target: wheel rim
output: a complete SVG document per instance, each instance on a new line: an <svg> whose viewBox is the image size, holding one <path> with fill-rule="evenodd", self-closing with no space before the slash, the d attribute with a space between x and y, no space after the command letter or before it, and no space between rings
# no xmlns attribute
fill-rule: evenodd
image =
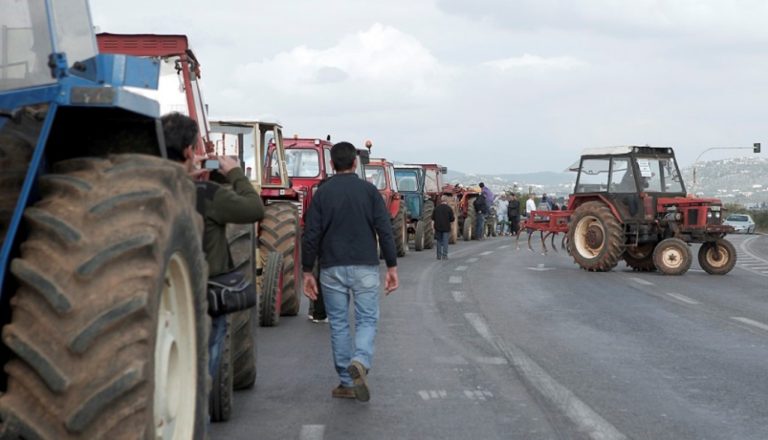
<svg viewBox="0 0 768 440"><path fill-rule="evenodd" d="M681 249L673 246L672 247L668 247L662 251L662 260L665 266L672 269L676 269L682 266L684 262L685 257Z"/></svg>
<svg viewBox="0 0 768 440"><path fill-rule="evenodd" d="M179 254L175 254L169 262L164 279L164 286L160 299L155 348L155 370L154 413L155 439L192 439L195 418L197 366L196 334L194 314L194 297L187 267Z"/></svg>
<svg viewBox="0 0 768 440"><path fill-rule="evenodd" d="M589 215L581 219L578 224L574 236L575 246L579 254L588 258L593 258L599 255L605 244L605 231L603 226L597 217Z"/></svg>
<svg viewBox="0 0 768 440"><path fill-rule="evenodd" d="M710 246L707 250L705 256L707 264L714 268L721 268L727 266L730 259L729 251L723 246L718 246L717 251L714 246Z"/></svg>

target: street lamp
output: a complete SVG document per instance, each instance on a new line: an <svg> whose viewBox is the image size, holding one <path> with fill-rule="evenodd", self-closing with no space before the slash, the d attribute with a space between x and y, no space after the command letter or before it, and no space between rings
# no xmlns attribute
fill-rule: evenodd
<svg viewBox="0 0 768 440"><path fill-rule="evenodd" d="M696 165L700 158L706 153L713 150L730 150L749 149L749 147L711 147L701 152L692 165L693 169L693 180L692 191L695 195L697 180L696 169ZM760 153L761 149L761 143L753 143L752 149L754 153Z"/></svg>

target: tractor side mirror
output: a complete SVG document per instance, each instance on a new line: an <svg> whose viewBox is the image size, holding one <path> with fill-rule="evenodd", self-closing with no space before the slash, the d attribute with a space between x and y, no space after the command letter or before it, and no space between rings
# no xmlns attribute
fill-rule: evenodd
<svg viewBox="0 0 768 440"><path fill-rule="evenodd" d="M367 165L370 161L370 152L367 150L361 149L357 149L359 160L362 165Z"/></svg>
<svg viewBox="0 0 768 440"><path fill-rule="evenodd" d="M440 167L440 173L443 174L447 174L448 170L447 167Z"/></svg>

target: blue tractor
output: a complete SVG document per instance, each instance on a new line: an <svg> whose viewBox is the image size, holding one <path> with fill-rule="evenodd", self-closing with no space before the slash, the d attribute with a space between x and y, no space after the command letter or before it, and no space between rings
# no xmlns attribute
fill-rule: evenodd
<svg viewBox="0 0 768 440"><path fill-rule="evenodd" d="M0 438L52 439L133 438L193 439L205 436L208 333L210 327L205 308L205 267L201 244L201 220L195 209L195 188L185 169L167 160L157 103L136 92L137 88L157 88L159 68L156 61L121 55L98 55L87 0L3 0L0 15L0 312L2 330L0 392Z"/></svg>

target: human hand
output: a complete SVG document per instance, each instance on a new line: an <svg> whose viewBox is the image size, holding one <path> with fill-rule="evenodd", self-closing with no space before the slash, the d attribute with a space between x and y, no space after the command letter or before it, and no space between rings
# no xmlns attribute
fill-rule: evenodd
<svg viewBox="0 0 768 440"><path fill-rule="evenodd" d="M317 300L318 288L316 280L314 276L311 272L303 272L303 287L304 295L308 297L311 300Z"/></svg>
<svg viewBox="0 0 768 440"><path fill-rule="evenodd" d="M220 170L225 176L232 170L241 166L238 161L227 156L218 156L216 157L219 161L220 166Z"/></svg>
<svg viewBox="0 0 768 440"><path fill-rule="evenodd" d="M386 277L385 282L385 294L388 295L399 287L399 281L396 267L392 267L387 269Z"/></svg>

